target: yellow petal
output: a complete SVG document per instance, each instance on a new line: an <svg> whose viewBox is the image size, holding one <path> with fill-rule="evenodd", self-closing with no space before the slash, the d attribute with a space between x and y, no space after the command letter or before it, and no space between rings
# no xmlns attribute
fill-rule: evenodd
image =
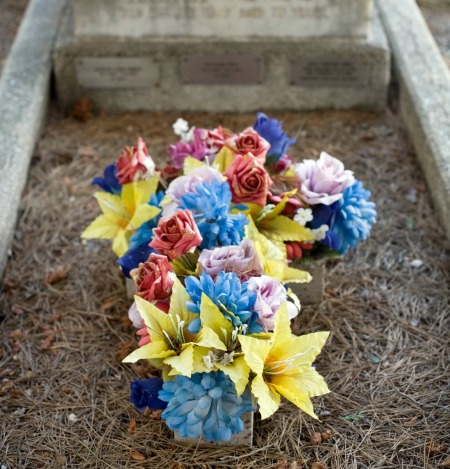
<svg viewBox="0 0 450 469"><path fill-rule="evenodd" d="M287 292L287 296L291 299L298 310L299 311L301 311L301 304L299 299L297 295L293 293L292 289L288 287Z"/></svg>
<svg viewBox="0 0 450 469"><path fill-rule="evenodd" d="M165 340L164 335L162 331L166 331L171 338L176 332L169 315L160 310L151 303L136 295L134 298L136 303L136 306L147 328L152 341L161 340Z"/></svg>
<svg viewBox="0 0 450 469"><path fill-rule="evenodd" d="M265 219L269 220L281 214L285 208L290 197L294 196L297 192L297 189L292 190L292 191L285 193L282 200L276 205L274 209L267 213L264 218Z"/></svg>
<svg viewBox="0 0 450 469"><path fill-rule="evenodd" d="M272 345L271 341L264 340L242 335L239 335L238 338L241 345L245 360L248 365L252 371L258 375L262 375L264 367L264 364L269 354Z"/></svg>
<svg viewBox="0 0 450 469"><path fill-rule="evenodd" d="M277 359L279 359L277 352L279 348L283 349L287 349L286 344L291 340L292 336L291 328L286 301L283 301L280 307L275 314L274 330L273 335L273 346L270 354L277 355Z"/></svg>
<svg viewBox="0 0 450 469"><path fill-rule="evenodd" d="M297 377L281 375L274 375L272 378L272 383L278 392L306 413L316 419L317 417L314 412L313 406L311 402L310 397L318 396L326 394L330 392L322 376L313 368L309 368L309 369Z"/></svg>
<svg viewBox="0 0 450 469"><path fill-rule="evenodd" d="M99 205L103 212L113 223L120 224L124 220L128 220L128 215L123 205L121 198L117 195L111 194L107 192L98 192L93 195L97 200Z"/></svg>
<svg viewBox="0 0 450 469"><path fill-rule="evenodd" d="M224 145L214 160L213 167L214 168L218 170L222 173L224 173L233 160L235 156L234 152L230 149Z"/></svg>
<svg viewBox="0 0 450 469"><path fill-rule="evenodd" d="M223 330L227 332L227 337L233 331L233 327L231 322L227 320L216 305L212 301L208 296L203 293L202 292L202 296L200 308L200 318L203 325L211 329L216 332L222 340L225 340Z"/></svg>
<svg viewBox="0 0 450 469"><path fill-rule="evenodd" d="M195 346L193 353L193 368L192 373L201 373L205 372L208 373L215 370L213 368L205 366L204 357L208 355L210 349L206 347Z"/></svg>
<svg viewBox="0 0 450 469"><path fill-rule="evenodd" d="M283 270L283 280L282 278L283 283L308 283L312 280L312 276L308 272L304 271L284 265Z"/></svg>
<svg viewBox="0 0 450 469"><path fill-rule="evenodd" d="M178 278L176 278L173 285L172 289L172 293L170 301L170 308L169 313L176 321L176 314L183 320L185 320L187 326L194 318L198 317L198 315L191 313L187 310L186 303L192 300L191 299L185 288L182 284Z"/></svg>
<svg viewBox="0 0 450 469"><path fill-rule="evenodd" d="M117 234L119 230L119 226L111 222L111 221L106 215L102 214L95 219L83 232L81 235L82 238L89 239L113 239Z"/></svg>
<svg viewBox="0 0 450 469"><path fill-rule="evenodd" d="M276 241L311 241L315 239L311 231L293 220L285 216L279 215L271 219L264 218L257 224L259 231L270 239Z"/></svg>
<svg viewBox="0 0 450 469"><path fill-rule="evenodd" d="M166 364L172 366L172 368L176 369L178 373L188 377L191 377L192 372L193 368L193 358L194 346L190 344L177 356L173 356L165 359L164 362Z"/></svg>
<svg viewBox="0 0 450 469"><path fill-rule="evenodd" d="M115 238L113 242L112 249L114 253L115 253L117 257L122 257L128 250L129 244L129 240L131 233L126 231L122 229L119 229Z"/></svg>
<svg viewBox="0 0 450 469"><path fill-rule="evenodd" d="M262 419L268 418L272 415L278 410L280 403L280 396L276 390L272 386L267 384L261 376L256 376L252 382L251 389L254 396L258 399L259 409Z"/></svg>
<svg viewBox="0 0 450 469"><path fill-rule="evenodd" d="M197 168L205 165L205 163L197 159L190 156L189 156L185 158L183 165L183 174L185 175L189 175L191 171Z"/></svg>
<svg viewBox="0 0 450 469"><path fill-rule="evenodd" d="M292 364L296 366L292 369L294 374L297 371L307 369L314 361L322 349L329 335L329 332L318 332L296 337L297 336L284 337L281 341L277 341L272 350L272 352L277 358L277 360L283 360L291 357L298 356Z"/></svg>
<svg viewBox="0 0 450 469"><path fill-rule="evenodd" d="M175 354L175 352L169 349L165 341L159 340L145 345L139 348L126 357L123 361L125 363L134 363L141 359L165 358Z"/></svg>
<svg viewBox="0 0 450 469"><path fill-rule="evenodd" d="M233 362L226 365L223 365L219 363L216 363L216 368L224 372L233 382L238 396L241 396L247 386L249 377L250 369L243 357L237 357Z"/></svg>
<svg viewBox="0 0 450 469"><path fill-rule="evenodd" d="M223 343L224 337L222 341L216 332L209 327L208 327L203 324L195 344L202 347L214 348L218 350L227 351L227 346Z"/></svg>
<svg viewBox="0 0 450 469"><path fill-rule="evenodd" d="M136 209L129 223L128 229L136 230L144 223L152 219L158 215L161 211L161 209L157 207L146 204L140 204Z"/></svg>

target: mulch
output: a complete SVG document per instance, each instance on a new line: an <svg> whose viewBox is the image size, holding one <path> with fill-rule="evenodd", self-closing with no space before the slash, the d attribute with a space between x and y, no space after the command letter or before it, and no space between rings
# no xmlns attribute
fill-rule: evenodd
<svg viewBox="0 0 450 469"><path fill-rule="evenodd" d="M22 468L259 468L364 468L393 469L450 467L449 312L450 262L443 230L435 217L424 179L398 117L389 113L343 112L274 114L298 140L292 152L294 158L317 157L322 149L340 158L372 192L380 214L372 238L327 271L325 300L317 306L305 306L294 327L297 334L330 329L331 337L317 362L317 369L325 376L332 393L313 401L321 421L314 421L287 402L274 417L262 421L256 416L253 447L186 446L176 442L159 416L138 414L128 401L130 381L146 377L145 366L121 364L121 359L136 346L134 331L127 318L128 301L124 283L107 242L82 242L79 235L98 212L89 180L116 158L123 146L133 144L141 134L156 160L165 160L167 144L175 140L171 127L177 114L148 113L100 114L81 122L52 111L31 167L0 300L0 463L11 469ZM254 123L254 115L184 114L183 118L198 126L213 127L219 123L236 131Z"/></svg>

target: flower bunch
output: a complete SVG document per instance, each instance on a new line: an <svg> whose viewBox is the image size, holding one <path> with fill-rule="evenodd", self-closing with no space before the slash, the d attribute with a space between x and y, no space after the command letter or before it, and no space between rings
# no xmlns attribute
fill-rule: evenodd
<svg viewBox="0 0 450 469"><path fill-rule="evenodd" d="M311 398L328 392L327 385L312 365L328 338L328 331L298 337L292 334L289 321L299 314L300 302L289 288L290 284L311 281L311 275L292 267L291 261L345 252L367 238L376 217L375 206L370 200L370 193L339 160L323 152L317 160L309 159L295 165L287 151L296 142L282 129L282 123L259 112L254 125L237 134L220 126L211 130L191 127L180 118L173 127L180 140L169 146L170 163L157 169L141 137L135 147L125 147L115 163L107 166L103 176L92 181L103 190L95 194L102 212L83 233L81 237L111 239L122 270L134 282L135 300L128 315L138 331L138 347L124 362L148 361L159 372L159 376L131 383L131 400L138 409L163 410L162 417L171 429L186 437L202 437L215 442L224 441L243 430L242 415L257 408L265 419L276 411L283 396L314 418Z"/></svg>

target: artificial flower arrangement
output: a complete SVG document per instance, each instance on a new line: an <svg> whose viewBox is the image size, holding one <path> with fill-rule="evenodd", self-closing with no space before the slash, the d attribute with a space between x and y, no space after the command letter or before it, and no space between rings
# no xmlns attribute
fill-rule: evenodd
<svg viewBox="0 0 450 469"><path fill-rule="evenodd" d="M290 266L289 261L336 252L343 253L368 236L376 214L370 195L340 161L325 153L317 160L307 160L294 165L286 150L295 142L283 131L280 122L259 113L255 125L238 134L219 127L213 130L191 128L180 118L173 126L181 141L169 147L171 162L158 171L142 139L133 147L126 147L117 161L106 168L102 177L92 180L104 190L95 194L102 212L82 234L84 238L113 239L112 247L126 276L133 278L136 294L129 315L140 335L139 348L124 361L146 360L159 372L159 376L132 383L131 400L138 409L164 409L162 416L169 427L183 437L202 437L213 442L226 441L243 430L242 415L258 407L263 419L277 411L281 395L315 418L310 398L327 393L328 387L312 365L328 337L327 331L298 337L291 333L290 320L298 314L300 303L288 284L310 281L310 275Z"/></svg>

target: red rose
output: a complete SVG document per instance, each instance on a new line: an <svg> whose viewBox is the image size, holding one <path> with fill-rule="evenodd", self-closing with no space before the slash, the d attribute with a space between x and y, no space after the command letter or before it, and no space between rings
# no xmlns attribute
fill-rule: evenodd
<svg viewBox="0 0 450 469"><path fill-rule="evenodd" d="M142 138L139 137L137 147L125 147L116 163L117 171L118 169L117 178L121 185L130 183L138 179L144 179L153 175L155 171L155 165L150 155Z"/></svg>
<svg viewBox="0 0 450 469"><path fill-rule="evenodd" d="M228 141L227 145L231 150L237 154L244 156L250 153L254 157L262 164L264 165L267 153L270 148L270 144L257 133L253 128L249 127L239 134Z"/></svg>
<svg viewBox="0 0 450 469"><path fill-rule="evenodd" d="M269 189L272 184L272 180L261 163L250 155L243 156L237 155L227 169L224 174L228 179L233 198L231 199L236 203L254 203L264 207Z"/></svg>
<svg viewBox="0 0 450 469"><path fill-rule="evenodd" d="M154 249L165 255L171 260L183 254L200 245L202 241L202 237L194 220L190 210L182 210L176 212L173 216L162 217L158 223L158 227L153 230L154 237L150 244Z"/></svg>
<svg viewBox="0 0 450 469"><path fill-rule="evenodd" d="M150 302L154 300L162 300L168 298L171 294L175 276L173 269L166 256L152 253L144 263L140 263L138 268L132 270L130 274L136 285L136 294Z"/></svg>

